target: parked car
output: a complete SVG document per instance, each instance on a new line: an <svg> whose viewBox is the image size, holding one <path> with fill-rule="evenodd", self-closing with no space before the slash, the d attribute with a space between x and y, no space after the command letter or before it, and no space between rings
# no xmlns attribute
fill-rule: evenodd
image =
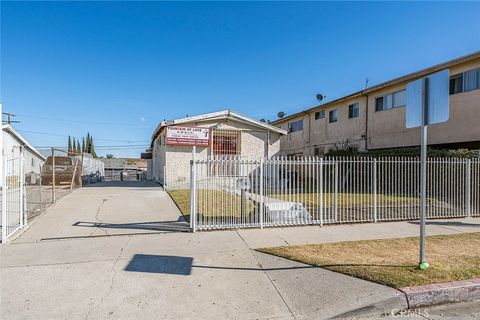
<svg viewBox="0 0 480 320"><path fill-rule="evenodd" d="M75 184L80 184L81 176L81 163L78 163L79 160L70 157L64 156L55 156L55 184L70 184L74 175L75 175ZM43 185L51 185L53 177L53 157L48 157L45 163L42 168L41 176Z"/></svg>

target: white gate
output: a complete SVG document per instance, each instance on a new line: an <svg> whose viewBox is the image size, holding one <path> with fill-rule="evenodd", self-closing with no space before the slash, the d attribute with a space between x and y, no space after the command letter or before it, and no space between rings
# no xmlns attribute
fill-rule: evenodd
<svg viewBox="0 0 480 320"><path fill-rule="evenodd" d="M25 226L27 222L27 218L25 212L24 198L25 190L24 163L23 154L18 155L8 155L4 157L3 169L4 177L2 183L2 204L1 227L1 237L3 243L17 231Z"/></svg>
<svg viewBox="0 0 480 320"><path fill-rule="evenodd" d="M298 159L280 158L255 160L227 159L213 159L197 160L192 162L191 210L192 228L197 230L299 225L411 220L419 219L421 209L419 200L420 162L418 158L395 157L379 158L357 157L321 158L307 157ZM427 218L449 218L473 216L480 216L480 159L436 158L429 158L427 165Z"/></svg>

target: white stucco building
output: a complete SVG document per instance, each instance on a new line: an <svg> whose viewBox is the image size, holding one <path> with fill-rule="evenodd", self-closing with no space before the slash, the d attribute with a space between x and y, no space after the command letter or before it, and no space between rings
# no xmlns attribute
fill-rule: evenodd
<svg viewBox="0 0 480 320"><path fill-rule="evenodd" d="M152 157L149 167L149 177L165 185L185 183L189 181L190 169L190 161L192 157L192 145L196 144L196 158L235 156L250 159L268 158L278 155L280 150L280 137L287 134L286 130L276 127L229 110L216 112L166 121L161 122L153 133L151 145ZM180 142L168 132L175 133L182 130L195 130L206 139L201 141L194 139L184 139Z"/></svg>
<svg viewBox="0 0 480 320"><path fill-rule="evenodd" d="M18 155L23 151L24 159L24 169L25 175L27 179L36 180L40 176L41 172L41 166L45 163L46 157L44 156L36 149L23 137L10 125L6 124L7 125L2 125L3 147L3 156L10 157Z"/></svg>

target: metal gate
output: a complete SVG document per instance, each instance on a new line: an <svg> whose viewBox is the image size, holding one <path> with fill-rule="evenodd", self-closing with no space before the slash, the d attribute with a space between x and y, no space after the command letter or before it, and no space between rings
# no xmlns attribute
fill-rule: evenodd
<svg viewBox="0 0 480 320"><path fill-rule="evenodd" d="M1 237L3 243L16 232L27 224L27 218L25 212L24 198L25 192L25 179L23 162L24 162L23 154L18 155L8 155L4 157L3 169L4 175L2 185L2 204L1 227Z"/></svg>
<svg viewBox="0 0 480 320"><path fill-rule="evenodd" d="M381 158L357 157L321 158L308 157L299 159L283 158L248 160L233 158L195 160L191 165L190 209L191 225L194 230L284 226L314 224L352 223L386 221L413 220L420 218L419 185L420 162L418 158L394 157ZM480 216L480 159L438 158L429 158L427 165L427 218L450 218L474 216Z"/></svg>

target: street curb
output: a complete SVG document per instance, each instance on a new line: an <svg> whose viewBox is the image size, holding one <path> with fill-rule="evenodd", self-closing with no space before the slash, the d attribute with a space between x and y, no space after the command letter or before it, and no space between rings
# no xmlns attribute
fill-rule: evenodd
<svg viewBox="0 0 480 320"><path fill-rule="evenodd" d="M404 310L408 308L408 303L406 300L405 295L401 292L397 292L396 296L386 298L365 306L337 315L330 319L361 319L379 315L380 314L388 314L392 312L397 311Z"/></svg>
<svg viewBox="0 0 480 320"><path fill-rule="evenodd" d="M409 309L439 304L456 302L469 301L480 299L480 278L475 279L434 284L401 288L399 290L405 294Z"/></svg>

